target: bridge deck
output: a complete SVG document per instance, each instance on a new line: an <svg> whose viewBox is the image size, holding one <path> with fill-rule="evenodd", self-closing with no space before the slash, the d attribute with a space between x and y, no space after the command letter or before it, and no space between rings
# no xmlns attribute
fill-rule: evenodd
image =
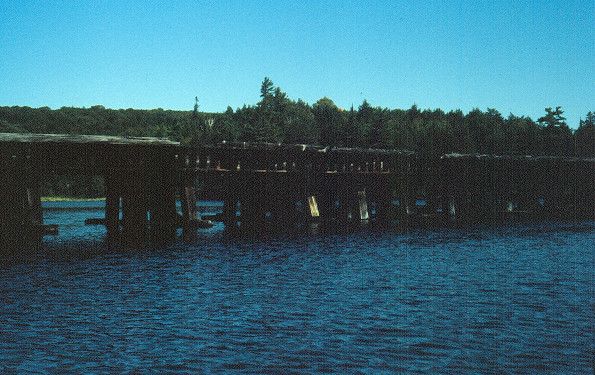
<svg viewBox="0 0 595 375"><path fill-rule="evenodd" d="M86 174L103 174L111 170L139 170L156 168L162 164L161 159L173 166L178 143L158 138L147 138L86 135L36 134L24 134L0 133L0 170L10 169L23 171L33 170L37 173L49 172L54 173L64 173L71 172Z"/></svg>
<svg viewBox="0 0 595 375"><path fill-rule="evenodd" d="M405 223L412 219L437 218L441 221L477 221L528 214L535 218L560 218L595 219L595 159L577 158L472 155L448 154L441 158L425 159L409 151L335 148L300 145L229 143L198 147L185 147L166 139L88 135L22 134L0 133L0 247L39 237L43 223L40 199L41 180L47 174L90 174L104 176L106 191L105 218L91 221L104 224L109 233L133 246L144 243L149 234L155 242L165 242L172 238L178 225L189 227L199 221L196 205L196 193L224 201L223 213L218 217L229 226L257 230L268 222L284 225L319 219L340 222L365 220L388 221L395 219ZM182 201L182 216L178 216L175 203L177 191Z"/></svg>
<svg viewBox="0 0 595 375"><path fill-rule="evenodd" d="M80 174L99 175L104 177L106 189L106 209L104 222L111 237L121 237L127 244L134 245L143 243L148 235L148 227L156 239L167 240L175 229L176 216L175 205L176 182L177 178L176 161L179 143L157 138L120 137L92 135L26 134L0 133L0 231L0 250L6 247L21 247L28 242L39 243L40 237L50 229L43 225L43 217L40 199L41 182L48 174Z"/></svg>

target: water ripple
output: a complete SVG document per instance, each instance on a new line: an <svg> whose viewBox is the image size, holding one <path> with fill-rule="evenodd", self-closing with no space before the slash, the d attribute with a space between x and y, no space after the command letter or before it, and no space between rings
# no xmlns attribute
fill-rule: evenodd
<svg viewBox="0 0 595 375"><path fill-rule="evenodd" d="M0 260L0 320L0 372L8 374L29 373L121 373L125 374L166 373L186 374L203 373L399 373L570 374L592 373L594 308L595 232L593 223L563 224L546 223L511 226L380 232L366 230L355 233L301 235L258 238L227 238L219 228L201 232L190 242L153 250L113 250L103 246L101 229L71 225L62 236L48 240L40 253ZM89 211L51 211L52 217L67 221L87 218Z"/></svg>

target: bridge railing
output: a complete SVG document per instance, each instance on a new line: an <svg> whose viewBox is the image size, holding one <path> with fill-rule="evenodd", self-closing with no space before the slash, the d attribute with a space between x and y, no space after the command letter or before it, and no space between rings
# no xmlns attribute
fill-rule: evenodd
<svg viewBox="0 0 595 375"><path fill-rule="evenodd" d="M307 145L291 145L264 143L223 143L213 146L205 146L194 148L183 148L178 154L181 169L200 170L253 171L281 172L348 173L389 173L414 160L414 153L406 151L324 147Z"/></svg>

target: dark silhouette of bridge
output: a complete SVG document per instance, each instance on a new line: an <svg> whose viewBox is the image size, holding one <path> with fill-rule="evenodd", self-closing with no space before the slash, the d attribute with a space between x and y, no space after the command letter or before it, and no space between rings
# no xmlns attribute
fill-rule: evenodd
<svg viewBox="0 0 595 375"><path fill-rule="evenodd" d="M196 211L196 197L224 201L223 212L207 219L223 221L228 229L258 231L267 226L290 227L315 222L342 225L368 222L383 224L396 222L402 225L465 223L509 219L595 219L595 159L552 157L467 155L448 154L438 158L424 158L409 151L334 148L299 145L224 143L212 146L186 147L166 139L71 135L0 134L0 249L19 248L28 243L39 243L43 235L55 232L57 228L44 224L40 195L41 182L50 174L66 174L101 175L105 182L105 217L91 220L87 223L105 225L109 237L130 246L142 246L150 241L156 244L166 243L174 239L178 228L192 229L208 224ZM176 197L181 199L182 213L177 212Z"/></svg>

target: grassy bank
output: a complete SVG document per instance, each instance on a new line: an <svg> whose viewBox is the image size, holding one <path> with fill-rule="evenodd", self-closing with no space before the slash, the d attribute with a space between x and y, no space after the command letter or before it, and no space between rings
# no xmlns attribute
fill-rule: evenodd
<svg viewBox="0 0 595 375"><path fill-rule="evenodd" d="M104 198L82 198L62 197L55 197L51 196L53 197L41 197L41 201L44 202L49 202L68 201L102 201L106 199Z"/></svg>

